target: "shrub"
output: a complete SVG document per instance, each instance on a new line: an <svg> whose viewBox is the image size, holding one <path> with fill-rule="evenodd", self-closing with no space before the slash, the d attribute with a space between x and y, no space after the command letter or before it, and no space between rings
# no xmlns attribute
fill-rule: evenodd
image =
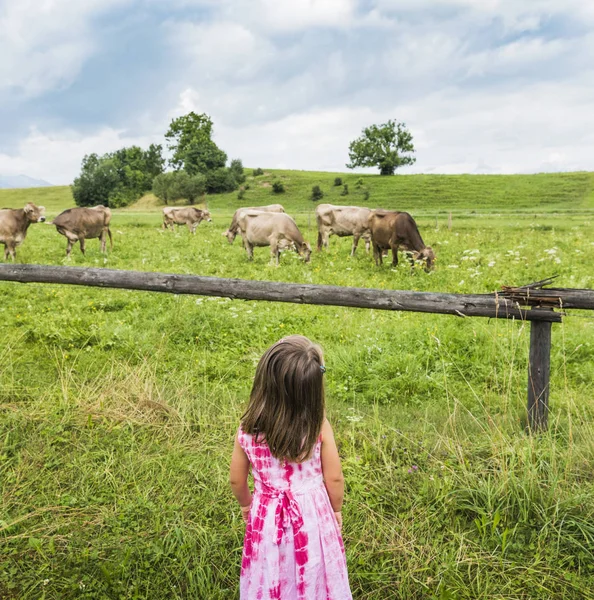
<svg viewBox="0 0 594 600"><path fill-rule="evenodd" d="M244 189L247 190L251 189L251 187L249 183L247 183L244 185Z"/></svg>
<svg viewBox="0 0 594 600"><path fill-rule="evenodd" d="M233 173L229 168L221 167L208 173L206 177L206 188L208 193L225 193L233 191L238 188L238 184Z"/></svg>
<svg viewBox="0 0 594 600"><path fill-rule="evenodd" d="M258 168L253 170L253 176L255 177L260 176L264 174L264 171L260 168Z"/></svg>
<svg viewBox="0 0 594 600"><path fill-rule="evenodd" d="M364 182L362 177L359 177L356 182L356 187L359 188L363 186Z"/></svg>
<svg viewBox="0 0 594 600"><path fill-rule="evenodd" d="M245 194L245 189L243 188L239 190L237 197L238 200L242 200L244 198Z"/></svg>
<svg viewBox="0 0 594 600"><path fill-rule="evenodd" d="M369 198L370 196L370 194L369 190L365 190L363 197L363 198L366 202Z"/></svg>
<svg viewBox="0 0 594 600"><path fill-rule="evenodd" d="M312 187L312 192L311 197L312 201L317 201L323 198L324 194L319 185L316 185Z"/></svg>
<svg viewBox="0 0 594 600"><path fill-rule="evenodd" d="M273 193L278 194L283 193L285 192L285 188L283 183L279 181L275 181L272 186L272 189Z"/></svg>
<svg viewBox="0 0 594 600"><path fill-rule="evenodd" d="M337 176L334 180L334 185L335 187L339 187L339 186L343 185L342 180L342 178L338 177Z"/></svg>
<svg viewBox="0 0 594 600"><path fill-rule="evenodd" d="M340 195L343 196L349 195L348 184L344 184L343 189Z"/></svg>

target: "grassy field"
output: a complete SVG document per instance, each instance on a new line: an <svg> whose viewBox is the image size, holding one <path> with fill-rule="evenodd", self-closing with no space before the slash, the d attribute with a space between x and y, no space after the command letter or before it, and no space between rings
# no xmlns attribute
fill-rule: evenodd
<svg viewBox="0 0 594 600"><path fill-rule="evenodd" d="M594 586L594 318L575 311L553 330L550 432L537 437L524 434L528 325L506 321L225 300L58 286L0 284L0 545L0 598L47 599L236 598L243 527L226 482L232 439L249 392L255 365L265 347L288 333L302 333L319 342L326 350L328 411L339 445L347 484L344 534L352 588L356 599L465 599L592 598ZM355 175L275 171L254 180L240 203L234 193L208 199L214 222L201 224L193 238L184 227L173 233L160 230L160 208L150 196L128 209L113 212L114 250L104 258L96 240L88 241L86 258L75 247L70 262L65 259L66 240L47 224L32 225L17 261L384 288L487 293L505 284L522 284L557 273L562 287L594 287L594 173L523 176L364 176L361 189ZM294 252L283 254L280 268L270 266L268 249L256 249L254 263L248 263L238 240L233 247L221 236L236 206L281 201L313 244L316 238L310 189L317 183L327 194L323 201L404 209L414 213L423 237L438 253L437 269L429 274L405 266L376 268L362 249L350 260L350 239L330 238L330 250L304 265ZM49 218L73 204L68 188L0 191L0 206L21 206L29 199L46 206ZM275 178L283 179L287 193L275 197L268 187ZM331 183L340 175L352 193L345 197ZM446 228L450 210L454 227Z"/></svg>

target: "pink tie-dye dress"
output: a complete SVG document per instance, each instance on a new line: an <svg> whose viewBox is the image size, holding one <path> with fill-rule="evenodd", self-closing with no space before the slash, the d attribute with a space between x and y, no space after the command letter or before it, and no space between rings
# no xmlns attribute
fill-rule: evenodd
<svg viewBox="0 0 594 600"><path fill-rule="evenodd" d="M345 553L342 539L323 480L321 462L321 438L316 444L310 459L301 463L282 463L272 455L265 441L256 443L255 438L240 429L238 435L239 443L249 458L254 479L254 493L245 535L240 580L240 599L245 600L347 600L352 598L349 586Z"/></svg>

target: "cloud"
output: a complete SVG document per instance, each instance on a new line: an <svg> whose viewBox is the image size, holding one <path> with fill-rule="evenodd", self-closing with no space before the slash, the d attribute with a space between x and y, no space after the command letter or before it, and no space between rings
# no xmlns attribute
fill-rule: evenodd
<svg viewBox="0 0 594 600"><path fill-rule="evenodd" d="M345 170L349 144L365 126L392 118L408 123L416 141L418 162L407 172L520 172L557 169L587 169L594 147L591 107L594 71L588 60L594 50L594 5L584 0L414 0L293 0L170 0L89 0L75 4L68 0L24 0L20 3L0 1L0 29L0 55L12 57L0 65L0 172L22 173L66 184L77 174L84 153L113 151L122 145L160 143L171 119L192 110L208 113L214 119L216 140L231 157L241 157L246 165L268 167L283 165L303 169Z"/></svg>
<svg viewBox="0 0 594 600"><path fill-rule="evenodd" d="M79 173L82 159L86 154L94 153L101 154L126 146L137 144L146 147L152 143L162 143L162 136L151 136L127 137L124 132L108 128L102 128L91 135L83 135L75 131L62 130L58 132L44 132L34 129L21 141L15 153L10 155L0 153L0 173L7 175L25 174L31 177L43 179L57 185L64 185L72 183L74 177Z"/></svg>
<svg viewBox="0 0 594 600"><path fill-rule="evenodd" d="M98 15L125 4L129 0L86 0L82 2L73 2L69 0L20 0L16 2L5 0L0 6L0 55L4 57L0 64L0 94L9 92L22 94L26 97L39 95L46 91L72 83L85 60L89 58L95 50L92 21Z"/></svg>

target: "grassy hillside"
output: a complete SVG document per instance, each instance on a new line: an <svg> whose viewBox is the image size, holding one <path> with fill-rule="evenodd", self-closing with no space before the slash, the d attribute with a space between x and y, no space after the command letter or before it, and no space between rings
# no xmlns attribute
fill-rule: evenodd
<svg viewBox="0 0 594 600"><path fill-rule="evenodd" d="M260 177L248 176L247 187L243 200L238 200L236 192L208 197L210 209L221 212L230 212L239 207L280 202L297 212L310 211L316 206L310 199L312 185L319 185L325 194L322 202L406 210L414 214L449 212L570 211L594 209L594 173L585 172L524 175L399 175L392 177L353 174L279 170L270 170ZM45 205L49 215L74 205L69 186L23 190L0 190L0 207L18 207L29 201ZM136 212L150 212L160 207L148 197L125 210ZM273 194L271 185L276 181L282 181L287 191L283 194ZM349 188L349 195L342 196L343 187L334 186L335 177L340 177Z"/></svg>
<svg viewBox="0 0 594 600"><path fill-rule="evenodd" d="M1 600L236 599L244 524L229 489L227 472L234 436L249 392L257 360L268 345L288 334L301 333L319 342L325 350L327 409L336 434L346 481L344 536L351 584L355 599L448 600L581 600L594 597L594 318L575 310L553 329L550 432L535 437L524 434L529 325L512 321L207 298L106 289L0 282L0 596ZM424 238L437 250L437 269L429 274L406 265L375 267L363 247L350 259L350 239L330 238L330 248L305 264L293 253L284 253L279 267L270 266L268 248L258 248L250 264L238 240L232 246L221 236L237 203L236 193L209 199L214 222L201 224L194 237L183 227L173 232L160 229L160 208L149 195L130 209L116 211L113 218L114 250L102 256L97 240L88 241L86 257L75 247L70 261L65 259L66 240L49 225L33 225L18 252L18 262L75 265L391 289L484 292L557 274L560 287L594 287L594 228L591 173L498 177L364 176L372 204L414 211ZM332 175L282 171L251 181L243 204L282 202L311 242L316 239L309 190L318 182L333 202L361 204L358 194L340 197ZM0 192L0 205L22 205L29 198L47 206L49 216L73 204L68 188ZM287 193L276 197L265 184L283 176ZM452 230L445 227L446 196L456 211ZM354 189L357 176L338 174Z"/></svg>

